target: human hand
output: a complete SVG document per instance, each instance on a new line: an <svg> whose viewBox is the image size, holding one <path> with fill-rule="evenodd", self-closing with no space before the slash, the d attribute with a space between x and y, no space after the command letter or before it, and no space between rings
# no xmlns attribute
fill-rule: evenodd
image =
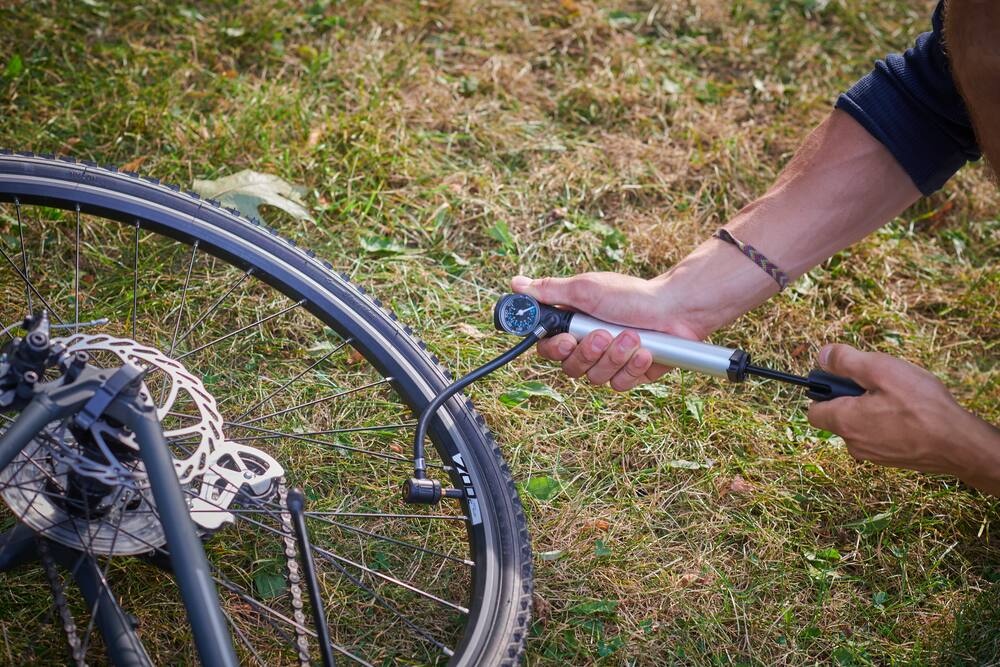
<svg viewBox="0 0 1000 667"><path fill-rule="evenodd" d="M710 332L701 332L680 317L671 317L671 303L661 281L652 281L610 272L594 272L563 278L544 278L533 280L520 275L512 279L511 286L514 291L532 296L544 303L565 306L615 324L660 331L695 340L705 337ZM578 342L568 332L538 342L538 353L548 359L562 362L562 369L571 377L578 378L585 375L595 385L607 383L617 391L625 391L641 383L656 380L669 369L653 362L650 352L640 347L640 337L635 331L627 330L613 338L607 330L595 330Z"/></svg>
<svg viewBox="0 0 1000 667"><path fill-rule="evenodd" d="M846 345L827 345L819 352L819 366L825 370L853 379L868 391L863 395L813 403L809 409L809 421L813 426L831 431L843 437L853 458L885 465L926 472L953 474L969 484L990 493L1000 494L1000 431L974 416L959 405L940 380L931 373L910 363L882 353L863 352Z"/></svg>

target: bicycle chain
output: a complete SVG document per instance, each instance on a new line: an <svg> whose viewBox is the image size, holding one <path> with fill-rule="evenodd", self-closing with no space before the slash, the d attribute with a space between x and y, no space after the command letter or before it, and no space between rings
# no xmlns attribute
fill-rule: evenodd
<svg viewBox="0 0 1000 667"><path fill-rule="evenodd" d="M280 506L280 515L281 527L283 531L287 574L295 623L296 647L298 651L300 667L310 667L311 663L310 659L309 638L305 630L306 626L306 620L303 608L301 581L297 556L298 551L296 542L293 532L290 513L287 508L285 477L280 477L278 484L278 495Z"/></svg>
<svg viewBox="0 0 1000 667"><path fill-rule="evenodd" d="M54 604L62 622L73 663L78 667L87 667L82 643L77 632L77 627L69 608L62 581L45 539L37 539L38 553L46 574L53 598Z"/></svg>

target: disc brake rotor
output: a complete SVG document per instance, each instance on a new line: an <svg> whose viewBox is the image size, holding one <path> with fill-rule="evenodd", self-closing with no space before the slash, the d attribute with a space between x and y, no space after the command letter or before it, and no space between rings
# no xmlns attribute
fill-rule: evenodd
<svg viewBox="0 0 1000 667"><path fill-rule="evenodd" d="M0 475L0 494L23 522L56 542L95 553L126 555L148 552L166 543L133 433L100 419L87 433L74 432L66 422L49 425ZM176 472L186 493L193 521L205 531L214 531L235 519L228 509L240 494L260 499L272 496L284 471L275 459L261 450L226 440L216 400L200 380L186 370L182 364L156 349L131 340L103 335L78 334L55 340L63 344L69 353L87 351L98 365L113 354L117 365L128 362L149 368L149 379L158 371L161 401L157 401L157 416L172 447Z"/></svg>

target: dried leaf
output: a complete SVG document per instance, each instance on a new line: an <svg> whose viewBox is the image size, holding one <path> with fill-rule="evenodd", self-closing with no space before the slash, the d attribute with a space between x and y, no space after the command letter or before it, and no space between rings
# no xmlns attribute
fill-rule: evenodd
<svg viewBox="0 0 1000 667"><path fill-rule="evenodd" d="M551 603L549 602L537 592L534 592L532 598L534 619L543 626L551 613L552 607Z"/></svg>
<svg viewBox="0 0 1000 667"><path fill-rule="evenodd" d="M755 486L740 476L736 476L730 479L723 478L717 483L720 494L724 496L730 493L737 494L744 494L751 493L755 490Z"/></svg>
<svg viewBox="0 0 1000 667"><path fill-rule="evenodd" d="M308 136L307 143L307 148L314 148L319 144L326 130L326 125L319 125L313 128L312 128Z"/></svg>
<svg viewBox="0 0 1000 667"><path fill-rule="evenodd" d="M301 186L293 185L274 175L261 173L250 170L245 170L216 180L194 180L192 188L195 192L204 197L218 200L222 205L236 208L243 216L262 218L258 206L265 205L273 206L300 220L314 221L305 206L304 196L307 191Z"/></svg>
<svg viewBox="0 0 1000 667"><path fill-rule="evenodd" d="M587 522L583 526L588 529L600 531L607 531L610 527L610 522L604 519L595 519Z"/></svg>
<svg viewBox="0 0 1000 667"><path fill-rule="evenodd" d="M676 460L668 461L664 464L669 467L674 468L693 470L708 468L714 465L715 461L711 459L707 459L703 462L698 462L686 460Z"/></svg>
<svg viewBox="0 0 1000 667"><path fill-rule="evenodd" d="M473 339L483 339L488 335L473 325L466 323L460 323L455 327L460 333Z"/></svg>
<svg viewBox="0 0 1000 667"><path fill-rule="evenodd" d="M121 168L122 171L134 172L138 171L141 166L148 158L148 156L140 156L122 165Z"/></svg>

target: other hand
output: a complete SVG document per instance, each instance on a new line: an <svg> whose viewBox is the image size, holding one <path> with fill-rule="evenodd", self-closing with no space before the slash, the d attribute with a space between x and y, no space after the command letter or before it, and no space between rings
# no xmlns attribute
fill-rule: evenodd
<svg viewBox="0 0 1000 667"><path fill-rule="evenodd" d="M974 416L959 405L939 379L931 373L910 363L882 353L863 352L846 345L826 345L819 353L819 364L824 370L853 379L866 389L867 393L858 397L845 397L811 405L808 414L811 425L842 435L853 458L885 465L933 473L953 474L973 486L991 493L1000 493L1000 431Z"/></svg>

